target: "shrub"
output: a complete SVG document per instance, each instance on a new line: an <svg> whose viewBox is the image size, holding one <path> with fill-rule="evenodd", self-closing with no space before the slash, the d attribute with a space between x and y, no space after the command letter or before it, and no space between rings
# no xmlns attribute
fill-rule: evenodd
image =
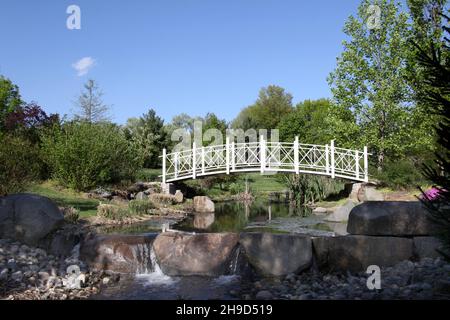
<svg viewBox="0 0 450 320"><path fill-rule="evenodd" d="M127 208L118 205L108 204L100 204L97 208L97 216L107 219L119 221L129 216L129 212L128 212Z"/></svg>
<svg viewBox="0 0 450 320"><path fill-rule="evenodd" d="M4 195L17 192L23 191L29 183L38 178L41 168L41 163L37 146L32 144L26 139L9 135L0 136L0 195Z"/></svg>
<svg viewBox="0 0 450 320"><path fill-rule="evenodd" d="M71 223L75 223L78 221L79 217L79 211L73 207L62 207L60 209L64 216L65 221Z"/></svg>
<svg viewBox="0 0 450 320"><path fill-rule="evenodd" d="M405 189L412 189L418 186L429 184L430 182L423 177L420 170L422 164L414 164L411 160L407 159L403 159L403 160L388 162L385 165L381 173L373 173L376 179L380 180L381 185L392 188L396 189L400 188Z"/></svg>
<svg viewBox="0 0 450 320"><path fill-rule="evenodd" d="M176 203L176 200L174 195L158 193L154 193L149 196L150 201L154 204L161 204L168 205L172 205Z"/></svg>
<svg viewBox="0 0 450 320"><path fill-rule="evenodd" d="M53 177L65 186L84 191L102 185L133 179L136 172L141 166L142 160L138 153L125 138L120 129L113 124L103 123L93 124L85 122L72 122L65 124L61 130L55 130L43 136L42 149L45 155L45 159L51 170Z"/></svg>
<svg viewBox="0 0 450 320"><path fill-rule="evenodd" d="M153 213L152 211L155 207L153 203L148 200L131 200L128 205L129 210L131 214L138 215L149 215Z"/></svg>

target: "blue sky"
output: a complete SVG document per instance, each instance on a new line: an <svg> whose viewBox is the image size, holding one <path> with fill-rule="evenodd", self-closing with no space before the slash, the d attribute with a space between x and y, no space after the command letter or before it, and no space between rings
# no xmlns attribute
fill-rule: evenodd
<svg viewBox="0 0 450 320"><path fill-rule="evenodd" d="M359 0L328 0L316 1L286 0L171 0L150 1L54 0L29 1L21 0L0 0L0 30L2 30L0 54L0 73L19 85L23 98L27 101L35 100L49 113L71 114L73 102L87 79L92 78L98 81L104 93L104 101L112 106L113 121L124 123L128 117L139 116L151 107L168 122L176 114L183 112L193 115L203 115L212 111L222 118L232 120L241 109L254 102L261 87L273 84L281 86L294 95L294 102L331 96L326 79L335 66L337 56L342 52L343 26L348 16L356 12ZM66 29L67 7L76 3L81 9L81 30ZM87 73L81 76L72 65L87 56L95 62Z"/></svg>

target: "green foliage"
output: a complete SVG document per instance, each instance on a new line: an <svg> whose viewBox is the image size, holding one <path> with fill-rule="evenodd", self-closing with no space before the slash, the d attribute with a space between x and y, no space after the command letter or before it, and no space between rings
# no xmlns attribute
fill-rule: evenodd
<svg viewBox="0 0 450 320"><path fill-rule="evenodd" d="M442 240L444 247L441 253L450 261L450 141L449 137L450 127L450 30L449 26L450 16L444 16L445 24L440 25L444 31L445 34L440 45L423 45L423 43L415 43L417 51L416 58L418 63L424 71L423 74L425 83L423 95L418 96L419 101L428 107L428 111L438 117L440 123L434 128L438 137L437 142L439 146L438 151L436 151L436 160L434 166L429 165L424 168L424 175L435 184L440 191L439 197L434 201L424 201L428 208L432 219L441 227L437 235Z"/></svg>
<svg viewBox="0 0 450 320"><path fill-rule="evenodd" d="M409 159L403 159L396 161L387 161L382 172L373 171L373 176L383 185L395 189L410 189L425 185L431 183L425 179L417 168L420 168L421 164L415 163Z"/></svg>
<svg viewBox="0 0 450 320"><path fill-rule="evenodd" d="M166 145L167 133L164 129L164 122L161 118L157 116L155 110L151 109L148 112L138 119L134 118L128 119L125 129L125 134L127 137L134 145L144 158L144 168L153 168L160 167L161 161L159 158L162 150Z"/></svg>
<svg viewBox="0 0 450 320"><path fill-rule="evenodd" d="M22 104L22 101L20 95L18 86L13 84L10 80L0 75L0 137L4 129L4 122L7 115L15 110Z"/></svg>
<svg viewBox="0 0 450 320"><path fill-rule="evenodd" d="M29 141L21 137L17 137L9 135L0 137L0 195L8 194L22 191L26 188L28 184L38 178L41 170L39 150L36 145L31 144Z"/></svg>
<svg viewBox="0 0 450 320"><path fill-rule="evenodd" d="M282 118L293 110L292 103L292 96L290 93L286 93L284 89L278 86L270 85L269 86L260 90L258 98L254 104L242 110L241 112L233 122L232 127L236 129L242 129L246 130L252 128L257 130L260 129L266 129L268 130L277 128Z"/></svg>
<svg viewBox="0 0 450 320"><path fill-rule="evenodd" d="M172 205L176 203L175 195L158 193L152 193L154 194L150 194L149 198L151 202L155 205Z"/></svg>
<svg viewBox="0 0 450 320"><path fill-rule="evenodd" d="M161 169L152 169L145 168L138 170L135 177L137 181L161 181L161 178L159 177L162 173Z"/></svg>
<svg viewBox="0 0 450 320"><path fill-rule="evenodd" d="M118 221L121 221L126 218L130 216L130 213L126 207L118 206L120 205L106 204L100 204L97 208L97 216L106 219Z"/></svg>
<svg viewBox="0 0 450 320"><path fill-rule="evenodd" d="M353 137L359 145L368 145L371 152L376 154L378 170L382 169L386 157L401 157L407 150L425 148L430 144L430 131L418 125L426 114L414 113L414 106L410 104L411 98L411 85L407 78L407 72L406 65L409 57L410 47L408 40L411 35L409 27L407 14L400 11L399 5L393 1L385 0L378 0L373 3L380 7L380 28L369 29L367 25L368 9L373 2L368 0L363 0L358 9L358 17L351 16L345 24L344 31L350 40L344 42L344 51L338 59L338 64L336 70L330 74L329 80L334 98L340 107L352 111L359 127L359 135Z"/></svg>
<svg viewBox="0 0 450 320"><path fill-rule="evenodd" d="M133 179L135 173L141 167L142 161L137 151L125 138L119 127L106 123L93 124L85 122L71 122L64 125L61 130L56 129L45 134L42 138L42 149L53 176L61 184L79 190L88 190L95 187L124 180Z"/></svg>
<svg viewBox="0 0 450 320"><path fill-rule="evenodd" d="M335 195L344 189L344 185L341 181L319 176L286 174L284 177L285 182L295 203L298 207L310 204L314 204L315 202L323 200L332 195Z"/></svg>
<svg viewBox="0 0 450 320"><path fill-rule="evenodd" d="M155 208L154 204L152 202L148 200L130 200L128 204L129 211L134 215L149 215L153 213L153 209Z"/></svg>
<svg viewBox="0 0 450 320"><path fill-rule="evenodd" d="M343 147L349 146L349 143L354 137L353 133L357 130L355 120L350 110L343 109L338 112L338 107L332 105L328 99L319 99L317 100L306 100L298 104L294 110L283 118L279 124L280 136L280 141L293 141L297 135L301 143L320 144L328 144L330 140L335 139L337 144Z"/></svg>
<svg viewBox="0 0 450 320"><path fill-rule="evenodd" d="M65 208L60 208L64 216L64 219L66 222L74 224L78 222L80 215L80 211L73 207L63 207Z"/></svg>

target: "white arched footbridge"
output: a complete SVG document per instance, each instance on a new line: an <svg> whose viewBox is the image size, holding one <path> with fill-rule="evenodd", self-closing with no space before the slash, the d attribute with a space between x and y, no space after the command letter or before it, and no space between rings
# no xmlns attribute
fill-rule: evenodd
<svg viewBox="0 0 450 320"><path fill-rule="evenodd" d="M204 147L196 147L194 142L192 149L169 153L164 148L162 158L162 182L166 183L212 175L240 172L290 172L298 174L307 174L324 175L333 178L338 177L356 181L368 182L368 157L367 146L362 151L335 147L334 141L327 145L300 144L297 136L294 142L268 142L261 136L259 142L240 143L230 142L228 137L225 145L215 145Z"/></svg>

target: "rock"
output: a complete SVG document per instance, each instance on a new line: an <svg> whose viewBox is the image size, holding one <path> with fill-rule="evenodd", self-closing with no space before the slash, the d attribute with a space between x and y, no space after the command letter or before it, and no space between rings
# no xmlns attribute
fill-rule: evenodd
<svg viewBox="0 0 450 320"><path fill-rule="evenodd" d="M14 272L18 269L18 265L17 262L13 259L9 259L6 266L7 266L8 269L12 271L10 272Z"/></svg>
<svg viewBox="0 0 450 320"><path fill-rule="evenodd" d="M255 298L257 299L255 300L272 300L273 298L273 296L271 292L267 290L262 290L257 293Z"/></svg>
<svg viewBox="0 0 450 320"><path fill-rule="evenodd" d="M7 280L9 272L10 271L6 268L4 269L0 272L0 281L4 281Z"/></svg>
<svg viewBox="0 0 450 320"><path fill-rule="evenodd" d="M138 273L145 272L152 268L150 255L152 243L157 234L148 234L146 235L115 235L101 236L84 239L80 245L80 259L94 270L108 270L120 273Z"/></svg>
<svg viewBox="0 0 450 320"><path fill-rule="evenodd" d="M311 212L314 214L318 215L322 215L327 213L327 209L322 207L317 207Z"/></svg>
<svg viewBox="0 0 450 320"><path fill-rule="evenodd" d="M74 233L67 230L58 230L57 232L50 235L50 236L39 242L40 246L46 249L49 254L60 257L66 257L70 255L72 250L80 241L80 236Z"/></svg>
<svg viewBox="0 0 450 320"><path fill-rule="evenodd" d="M376 189L375 185L365 184L359 189L358 194L358 199L360 202L373 201L383 201L384 197L382 193Z"/></svg>
<svg viewBox="0 0 450 320"><path fill-rule="evenodd" d="M12 273L11 277L14 281L21 282L23 278L23 274L22 271L17 271L13 273Z"/></svg>
<svg viewBox="0 0 450 320"><path fill-rule="evenodd" d="M148 196L143 192L138 192L135 197L136 200L144 200L148 199Z"/></svg>
<svg viewBox="0 0 450 320"><path fill-rule="evenodd" d="M194 210L195 212L206 213L214 212L215 211L215 207L214 203L209 197L205 196L195 196L193 200L194 206Z"/></svg>
<svg viewBox="0 0 450 320"><path fill-rule="evenodd" d="M411 239L398 237L381 237L350 235L345 236L317 238L313 239L314 249L316 256L316 260L320 262L321 267L325 267L330 270L339 270L355 272L366 271L368 266L375 265L382 267L392 266L404 260L410 260L413 256L413 244ZM396 248L392 251L388 248Z"/></svg>
<svg viewBox="0 0 450 320"><path fill-rule="evenodd" d="M329 215L323 220L327 221L336 222L340 222L347 221L349 217L349 215L351 211L355 206L355 205L352 200L347 200L344 204L338 207Z"/></svg>
<svg viewBox="0 0 450 320"><path fill-rule="evenodd" d="M353 183L352 185L351 183L351 188L350 190L349 197L348 197L351 201L355 203L360 202L360 200L358 197L358 195L363 185L362 183Z"/></svg>
<svg viewBox="0 0 450 320"><path fill-rule="evenodd" d="M173 183L161 183L161 193L174 195L176 191L175 186Z"/></svg>
<svg viewBox="0 0 450 320"><path fill-rule="evenodd" d="M158 235L153 244L156 257L160 267L164 274L171 276L185 276L192 275L215 276L224 274L229 264L234 249L238 242L238 235L234 233L213 233L191 234L166 232Z"/></svg>
<svg viewBox="0 0 450 320"><path fill-rule="evenodd" d="M244 249L246 256L253 267L263 275L272 276L280 276L299 272L309 267L312 261L312 247L310 238L302 235L259 233L242 233L240 237L240 243Z"/></svg>
<svg viewBox="0 0 450 320"><path fill-rule="evenodd" d="M110 278L106 277L102 279L102 284L104 285L108 285L110 282Z"/></svg>
<svg viewBox="0 0 450 320"><path fill-rule="evenodd" d="M215 219L215 214L213 213L195 213L194 215L193 224L194 228L199 229L203 229L201 230L207 229L214 223Z"/></svg>
<svg viewBox="0 0 450 320"><path fill-rule="evenodd" d="M435 258L442 257L436 249L442 248L442 244L440 240L434 237L413 237L414 250L414 254L417 259L421 260L425 258Z"/></svg>
<svg viewBox="0 0 450 320"><path fill-rule="evenodd" d="M430 221L425 207L419 202L375 201L359 204L350 212L347 230L350 234L361 235L388 236L411 236L430 235L436 233L436 228Z"/></svg>
<svg viewBox="0 0 450 320"><path fill-rule="evenodd" d="M35 245L50 233L61 226L64 221L64 217L56 205L48 198L36 195L28 194L16 194L0 198L0 237L10 238L24 243L30 245Z"/></svg>
<svg viewBox="0 0 450 320"><path fill-rule="evenodd" d="M175 195L175 201L178 203L182 203L184 199L184 195L183 194L180 190L176 190L174 197Z"/></svg>

